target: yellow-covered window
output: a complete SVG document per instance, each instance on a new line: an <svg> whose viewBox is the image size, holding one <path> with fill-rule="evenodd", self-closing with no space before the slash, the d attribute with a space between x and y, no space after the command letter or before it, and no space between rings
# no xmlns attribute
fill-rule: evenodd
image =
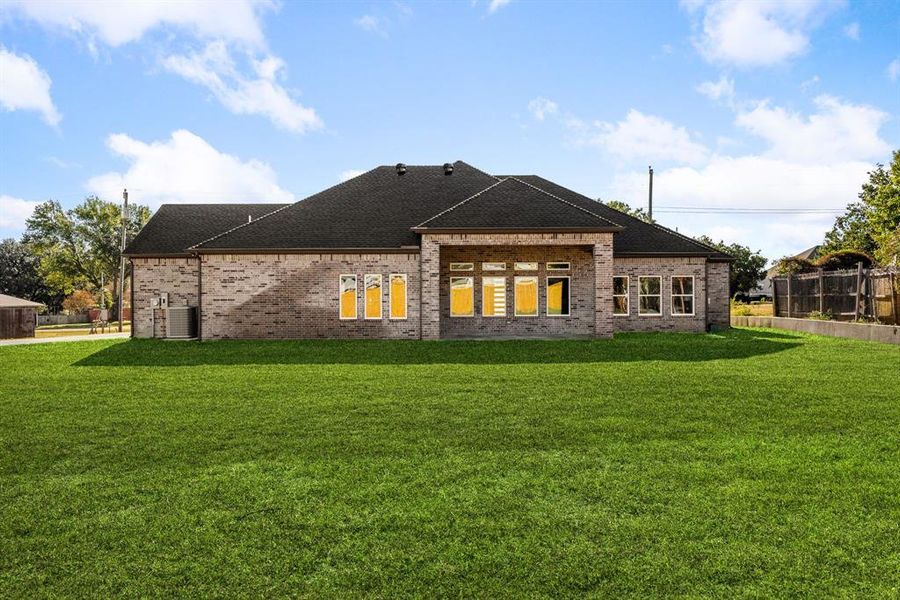
<svg viewBox="0 0 900 600"><path fill-rule="evenodd" d="M506 281L505 277L482 277L483 307L483 316L488 317L501 317L506 316Z"/></svg>
<svg viewBox="0 0 900 600"><path fill-rule="evenodd" d="M538 278L533 276L520 276L515 278L515 316L538 316Z"/></svg>
<svg viewBox="0 0 900 600"><path fill-rule="evenodd" d="M390 319L407 319L407 274L390 274L390 286L389 290L390 302Z"/></svg>
<svg viewBox="0 0 900 600"><path fill-rule="evenodd" d="M340 319L357 319L357 275L340 275L339 288Z"/></svg>
<svg viewBox="0 0 900 600"><path fill-rule="evenodd" d="M469 317L474 316L474 286L472 277L450 277L450 317Z"/></svg>
<svg viewBox="0 0 900 600"><path fill-rule="evenodd" d="M364 279L365 301L365 319L380 319L382 316L382 276L379 274L366 274Z"/></svg>
<svg viewBox="0 0 900 600"><path fill-rule="evenodd" d="M567 276L552 276L547 278L547 316L566 316L570 315L570 278Z"/></svg>

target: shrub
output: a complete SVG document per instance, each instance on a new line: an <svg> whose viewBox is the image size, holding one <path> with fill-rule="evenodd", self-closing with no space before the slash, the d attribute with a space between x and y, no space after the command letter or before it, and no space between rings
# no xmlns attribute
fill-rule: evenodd
<svg viewBox="0 0 900 600"><path fill-rule="evenodd" d="M802 258L792 257L785 257L780 259L776 265L776 269L779 274L782 275L813 272L817 270L817 265L810 261Z"/></svg>
<svg viewBox="0 0 900 600"><path fill-rule="evenodd" d="M864 252L849 250L840 250L821 257L816 261L815 266L828 271L853 269L857 268L857 264L862 262L864 268L871 268L875 263L874 258Z"/></svg>
<svg viewBox="0 0 900 600"><path fill-rule="evenodd" d="M64 309L70 313L81 313L86 311L96 305L93 295L89 292L85 290L76 290L69 296L65 298L62 305Z"/></svg>
<svg viewBox="0 0 900 600"><path fill-rule="evenodd" d="M833 320L833 316L830 310L826 310L825 312L815 311L810 312L807 317L808 319L817 320L828 321Z"/></svg>

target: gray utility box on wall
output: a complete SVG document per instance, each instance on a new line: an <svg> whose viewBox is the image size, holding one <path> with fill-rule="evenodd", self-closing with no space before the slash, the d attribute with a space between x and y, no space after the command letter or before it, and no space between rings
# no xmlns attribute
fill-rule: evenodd
<svg viewBox="0 0 900 600"><path fill-rule="evenodd" d="M174 307L170 307L166 309L166 332L168 338L197 338L197 308L188 306Z"/></svg>

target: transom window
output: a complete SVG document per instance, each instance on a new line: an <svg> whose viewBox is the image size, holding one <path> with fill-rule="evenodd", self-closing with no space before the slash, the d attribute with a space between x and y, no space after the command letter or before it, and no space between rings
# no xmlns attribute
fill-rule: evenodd
<svg viewBox="0 0 900 600"><path fill-rule="evenodd" d="M382 274L366 274L364 278L365 301L365 319L382 319Z"/></svg>
<svg viewBox="0 0 900 600"><path fill-rule="evenodd" d="M662 314L661 307L661 277L657 276L641 276L639 279L639 315L646 316L659 316Z"/></svg>
<svg viewBox="0 0 900 600"><path fill-rule="evenodd" d="M549 271L566 271L570 270L570 262L548 262L546 265L546 269Z"/></svg>
<svg viewBox="0 0 900 600"><path fill-rule="evenodd" d="M342 320L357 319L357 276L353 274L346 275L340 275L339 282L339 315Z"/></svg>
<svg viewBox="0 0 900 600"><path fill-rule="evenodd" d="M629 305L628 284L629 278L626 276L618 276L613 278L613 315L629 315Z"/></svg>
<svg viewBox="0 0 900 600"><path fill-rule="evenodd" d="M538 271L538 262L515 262L514 267L516 271Z"/></svg>
<svg viewBox="0 0 900 600"><path fill-rule="evenodd" d="M390 319L407 319L407 274L391 274L389 277L389 295Z"/></svg>
<svg viewBox="0 0 900 600"><path fill-rule="evenodd" d="M538 316L538 278L535 276L517 276L515 279L515 316L521 317Z"/></svg>
<svg viewBox="0 0 900 600"><path fill-rule="evenodd" d="M506 271L506 262L486 262L482 264L482 271Z"/></svg>
<svg viewBox="0 0 900 600"><path fill-rule="evenodd" d="M571 296L570 289L570 277L566 276L549 276L547 279L547 316L570 316L570 311Z"/></svg>
<svg viewBox="0 0 900 600"><path fill-rule="evenodd" d="M474 286L472 277L450 277L450 317L470 317L474 316Z"/></svg>
<svg viewBox="0 0 900 600"><path fill-rule="evenodd" d="M506 277L482 277L482 315L485 317L506 317Z"/></svg>
<svg viewBox="0 0 900 600"><path fill-rule="evenodd" d="M694 276L673 276L671 279L671 309L672 315L689 316L694 314Z"/></svg>
<svg viewBox="0 0 900 600"><path fill-rule="evenodd" d="M450 262L450 271L474 271L474 263Z"/></svg>

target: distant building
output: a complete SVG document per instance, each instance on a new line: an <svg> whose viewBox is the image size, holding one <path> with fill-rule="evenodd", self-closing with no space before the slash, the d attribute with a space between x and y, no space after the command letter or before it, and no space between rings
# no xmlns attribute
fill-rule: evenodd
<svg viewBox="0 0 900 600"><path fill-rule="evenodd" d="M778 260L774 265L767 270L765 278L749 293L750 299L755 300L765 298L771 299L773 293L772 278L778 275ZM793 256L791 258L803 259L805 260L814 261L819 258L821 246L816 245Z"/></svg>

